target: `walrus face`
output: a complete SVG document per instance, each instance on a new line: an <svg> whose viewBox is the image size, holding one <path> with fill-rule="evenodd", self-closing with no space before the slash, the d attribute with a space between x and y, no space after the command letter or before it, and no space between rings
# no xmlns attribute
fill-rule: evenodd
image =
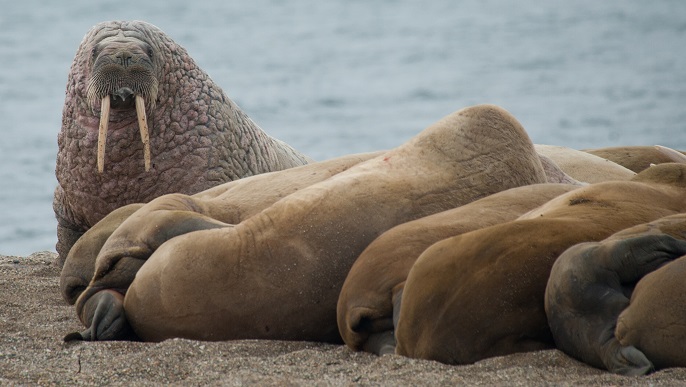
<svg viewBox="0 0 686 387"><path fill-rule="evenodd" d="M87 96L90 106L95 109L100 103L100 120L98 140L98 171L102 174L104 167L104 157L110 110L129 110L135 108L138 120L142 141L144 145L145 171L149 171L150 165L149 131L147 126L146 107L154 109L158 88L158 82L154 70L154 50L149 44L135 37L125 35L120 30L117 35L104 38L95 44L91 50L92 71L87 86Z"/></svg>

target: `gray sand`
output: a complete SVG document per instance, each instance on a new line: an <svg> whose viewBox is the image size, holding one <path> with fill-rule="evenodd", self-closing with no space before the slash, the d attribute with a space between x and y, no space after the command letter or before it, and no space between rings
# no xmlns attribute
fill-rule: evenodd
<svg viewBox="0 0 686 387"><path fill-rule="evenodd" d="M67 333L82 329L73 309L61 298L58 288L58 270L53 264L56 254L48 252L40 252L27 257L0 256L0 385L20 385L51 384L74 385L154 385L167 384L190 385L506 385L670 385L686 383L686 368L667 369L644 377L622 377L586 366L555 350L513 355L485 360L472 365L450 366L431 361L416 360L393 355L380 357L351 351L344 346L304 342L256 341L204 342L176 339L158 343L116 342L96 342L64 343L61 338Z"/></svg>

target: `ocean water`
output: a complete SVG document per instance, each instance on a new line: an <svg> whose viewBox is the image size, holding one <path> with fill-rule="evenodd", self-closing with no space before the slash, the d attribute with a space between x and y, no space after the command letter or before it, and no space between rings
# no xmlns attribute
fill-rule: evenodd
<svg viewBox="0 0 686 387"><path fill-rule="evenodd" d="M18 1L0 0L0 205L0 254L25 255L42 250L54 250L56 225L51 204L55 185L54 168L67 73L79 43L90 27L103 20L138 19L156 24L184 47L221 87L267 132L319 160L350 153L394 148L438 119L462 107L484 102L502 105L519 119L536 143L561 145L579 149L619 145L662 145L686 150L686 1L576 1L440 0L420 2L410 0L270 1L126 1L104 2L77 0L66 2L30 0Z"/></svg>

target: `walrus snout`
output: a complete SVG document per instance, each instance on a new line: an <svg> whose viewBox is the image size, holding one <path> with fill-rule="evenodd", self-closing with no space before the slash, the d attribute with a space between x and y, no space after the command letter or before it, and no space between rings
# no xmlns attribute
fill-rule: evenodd
<svg viewBox="0 0 686 387"><path fill-rule="evenodd" d="M112 93L110 103L110 107L116 109L127 109L134 108L135 104L134 100L135 94L131 88L127 87L122 87Z"/></svg>
<svg viewBox="0 0 686 387"><path fill-rule="evenodd" d="M147 123L146 108L154 110L158 89L158 81L153 68L152 49L146 45L147 49L134 43L111 43L99 49L97 45L93 50L93 71L87 87L87 97L91 106L96 106L100 101L100 119L97 156L97 166L99 174L104 171L104 162L107 133L110 113L110 109L130 109L135 107L138 119L141 137L144 147L144 157L145 171L150 170L150 161L149 132Z"/></svg>

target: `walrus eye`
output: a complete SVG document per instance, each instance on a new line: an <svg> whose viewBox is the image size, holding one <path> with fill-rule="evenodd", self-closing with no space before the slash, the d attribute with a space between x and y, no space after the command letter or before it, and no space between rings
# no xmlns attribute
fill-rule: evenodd
<svg viewBox="0 0 686 387"><path fill-rule="evenodd" d="M94 46L91 50L91 56L94 61L97 58L98 54L97 46Z"/></svg>
<svg viewBox="0 0 686 387"><path fill-rule="evenodd" d="M151 59L153 58L154 51L152 47L148 44L146 43L143 48L150 60Z"/></svg>

